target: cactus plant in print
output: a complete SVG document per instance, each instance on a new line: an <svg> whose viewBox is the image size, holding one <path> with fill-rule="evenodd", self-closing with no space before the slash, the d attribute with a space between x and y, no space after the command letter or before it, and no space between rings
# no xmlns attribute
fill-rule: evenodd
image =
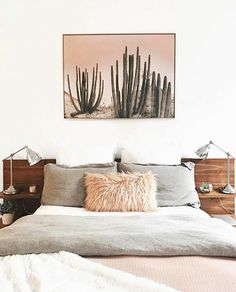
<svg viewBox="0 0 236 292"><path fill-rule="evenodd" d="M115 117L120 118L129 118L135 116L142 116L146 105L147 99L149 93L150 83L150 63L151 59L150 54L148 58L148 62L144 61L144 67L142 77L141 76L141 58L139 52L139 47L137 47L136 55L136 59L134 63L134 55L127 55L127 47L125 47L125 52L123 55L123 62L122 67L123 71L122 78L122 88L120 91L119 78L119 64L117 59L115 69L115 75L113 66L111 66L111 79L112 97L115 115ZM142 79L141 84L141 90L140 87L140 79Z"/></svg>
<svg viewBox="0 0 236 292"><path fill-rule="evenodd" d="M165 112L164 117L166 118L170 117L171 101L171 84L172 83L168 82L167 91L166 104L165 108Z"/></svg>
<svg viewBox="0 0 236 292"><path fill-rule="evenodd" d="M71 116L74 117L77 115L87 113L91 114L97 109L101 102L103 94L104 88L104 80L102 80L101 72L99 72L99 82L98 79L98 64L96 64L96 67L93 67L92 80L91 88L89 91L89 77L87 69L81 73L81 69L76 66L76 83L75 81L77 103L72 95L72 93L69 73L67 76L67 80L70 99L73 106L76 112L71 113ZM97 82L98 84L98 94L97 91Z"/></svg>
<svg viewBox="0 0 236 292"><path fill-rule="evenodd" d="M161 89L161 77L159 73L157 75L157 79L156 77L156 73L154 70L152 74L151 90L152 110L152 117L166 118L170 117L171 111L170 112L171 104L171 82L168 82L167 78L165 75L163 82L163 86Z"/></svg>
<svg viewBox="0 0 236 292"><path fill-rule="evenodd" d="M157 74L157 78L156 76L156 72L154 70L152 74L151 91L152 109L152 117L159 117L160 110L161 106L161 92L162 94L161 85L161 78L160 73Z"/></svg>
<svg viewBox="0 0 236 292"><path fill-rule="evenodd" d="M161 105L160 114L160 118L164 118L165 114L165 110L167 98L167 78L165 75L163 82L162 92L161 99Z"/></svg>

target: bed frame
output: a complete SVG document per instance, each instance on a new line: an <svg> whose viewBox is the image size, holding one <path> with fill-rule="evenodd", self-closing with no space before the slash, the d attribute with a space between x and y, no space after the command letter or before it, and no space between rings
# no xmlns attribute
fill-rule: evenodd
<svg viewBox="0 0 236 292"><path fill-rule="evenodd" d="M29 166L27 160L14 160L14 170L13 175L15 187L23 192L28 192L30 185L36 185L37 189L37 192L41 193L43 188L44 176L44 166L49 163L56 163L56 159L42 159L40 162L33 166ZM197 190L199 190L200 185L204 182L209 182L213 184L214 189L224 186L226 182L226 173L227 159L207 159L205 160L189 158L183 158L182 162L191 161L195 163L195 181ZM226 214L227 212L220 206L219 197L214 196L200 195L202 209L213 214ZM222 204L226 207L228 211L234 213L235 210L234 205L234 196L221 194L220 199ZM3 160L3 186L5 190L9 186L10 170L10 164L9 160ZM234 186L234 177L235 171L234 164L234 159L230 159L230 183ZM28 208L32 207L34 210L40 203L40 199L36 199L34 200L28 200L27 204L29 204Z"/></svg>

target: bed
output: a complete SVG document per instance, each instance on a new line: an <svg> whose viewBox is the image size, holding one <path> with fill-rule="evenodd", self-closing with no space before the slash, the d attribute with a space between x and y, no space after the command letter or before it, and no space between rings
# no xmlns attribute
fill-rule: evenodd
<svg viewBox="0 0 236 292"><path fill-rule="evenodd" d="M181 291L190 291L194 292L203 291L235 291L236 281L235 273L236 263L235 258L217 257L190 256L160 257L148 257L144 256L140 257L136 256L115 256L111 257L90 257L89 259L95 262L142 277L150 279L156 282L163 283L171 287L173 287ZM79 216L109 216L109 214L95 214L84 209L78 210L74 208L57 207L41 206L36 212L37 215L52 214L61 214ZM186 213L186 214L194 212L202 216L208 217L208 215L201 210L194 209L190 207L177 207L175 208L165 208L160 210L158 215L171 213L180 214ZM127 217L127 214L122 215Z"/></svg>
<svg viewBox="0 0 236 292"><path fill-rule="evenodd" d="M34 215L22 218L9 227L1 231L0 253L13 254L23 254L30 253L43 254L47 252L54 253L63 250L82 255L91 261L123 271L161 283L181 291L235 291L236 284L235 271L236 263L235 259L236 253L236 229L218 219L214 219L201 210L190 207L160 207L156 213L139 213L129 212L125 213L91 212L81 208L54 206L41 206ZM187 225L184 229L180 221L172 228L170 227L168 232L171 241L182 234L181 251L170 251L169 247L162 250L160 254L158 250L161 246L154 250L156 256L146 256L147 252L141 238L136 234L136 239L140 242L135 246L132 242L132 252L127 247L127 241L122 247L122 243L131 235L123 230L113 242L110 237L107 245L108 251L104 248L104 241L100 241L106 254L102 256L98 241L97 241L83 249L84 243L73 245L65 243L65 234L60 227L55 234L50 231L55 229L52 218L63 218L66 227L71 229L74 237L81 241L81 237L75 234L75 230L66 218L73 218L73 222L93 220L91 226L87 225L85 230L80 229L80 233L85 232L84 242L88 242L87 234L93 234L90 240L94 237L94 233L98 225L94 228L94 219L98 224L99 220L115 223L114 218L118 218L120 222L122 218L134 220L146 220L143 218L156 218L165 222L172 222L178 218L183 218ZM44 230L47 225L47 234L51 233L51 237L47 235L48 243L44 245L45 241L43 233L37 225L42 225ZM103 237L112 232L108 226L105 233L100 230ZM64 237L64 241L56 244L51 243L57 241L59 237ZM119 248L117 249L117 239L123 232L123 238L119 238ZM116 223L116 235L118 227L122 228L120 224ZM185 250L186 255L176 256ZM189 256L195 254L203 254L203 256ZM181 244L175 241L174 246ZM115 255L107 256L115 251ZM175 229L176 237L172 235ZM89 248L91 256L87 255ZM167 242L163 237L162 242ZM216 253L221 256L215 257ZM61 220L59 226L63 225ZM213 244L208 245L211 240ZM150 253L150 246L147 247ZM194 236L194 241L190 241ZM167 255L162 257L163 253ZM186 244L189 239L190 243Z"/></svg>
<svg viewBox="0 0 236 292"><path fill-rule="evenodd" d="M19 219L12 225L0 231L0 280L5 275L5 280L16 278L15 284L24 283L24 286L5 291L32 291L30 287L38 286L38 291L46 291L43 283L48 283L54 287L49 291L57 291L59 286L55 286L55 277L59 279L68 275L67 284L59 282L65 289L70 287L72 292L76 286L69 287L76 277L82 291L111 291L111 286L113 291L187 291L235 291L236 283L235 271L236 267L236 229L221 220L212 218L198 207L193 197L193 203L179 206L161 206L154 212L91 212L82 207L58 206L56 201L51 205L45 204L39 207L33 215L23 217ZM82 274L76 274L74 270L78 265L82 270ZM88 271L93 274L93 278L83 276L88 275ZM19 274L24 275L24 279L18 278ZM90 287L90 283L95 283L94 287ZM17 273L17 269L22 272L24 269L24 273ZM131 274L123 274L122 270ZM76 275L72 282L72 275ZM57 267L61 267L62 272ZM82 281L86 278L87 282ZM184 195L181 199L185 199Z"/></svg>

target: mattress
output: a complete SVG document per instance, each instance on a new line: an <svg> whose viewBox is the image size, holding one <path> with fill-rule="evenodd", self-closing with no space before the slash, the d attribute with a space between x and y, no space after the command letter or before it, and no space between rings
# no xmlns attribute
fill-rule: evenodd
<svg viewBox="0 0 236 292"><path fill-rule="evenodd" d="M236 292L236 260L232 258L226 258L191 256L165 257L154 257L122 256L112 257L89 257L90 260L97 262L116 269L124 271L162 283L181 291L196 292L205 292L209 291L220 292ZM108 216L112 215L118 216L137 215L136 212L90 212L82 208L65 207L55 206L41 206L35 213L35 215L51 215L86 216ZM160 207L154 216L164 216L168 214L196 214L196 216L210 216L202 210L184 206L179 207ZM152 213L137 213L142 216L153 216L153 211Z"/></svg>
<svg viewBox="0 0 236 292"><path fill-rule="evenodd" d="M44 206L42 205L36 210L34 214L37 215L60 215L83 216L121 216L119 217L128 216L134 216L138 215L143 216L154 216L152 215L160 216L164 216L170 214L196 214L196 216L204 216L209 217L209 215L205 212L200 209L195 208L187 206L169 207L159 207L157 211L153 212L97 212L89 211L84 208L73 207L53 206Z"/></svg>

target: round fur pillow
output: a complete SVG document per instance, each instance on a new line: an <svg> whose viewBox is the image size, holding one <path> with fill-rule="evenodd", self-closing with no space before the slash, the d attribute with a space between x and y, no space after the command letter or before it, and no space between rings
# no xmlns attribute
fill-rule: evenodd
<svg viewBox="0 0 236 292"><path fill-rule="evenodd" d="M107 174L86 173L84 178L86 191L85 208L91 211L123 211L121 212L131 211L148 212L157 210L156 192L157 188L157 183L155 177L150 173L125 173L115 174L111 173Z"/></svg>

